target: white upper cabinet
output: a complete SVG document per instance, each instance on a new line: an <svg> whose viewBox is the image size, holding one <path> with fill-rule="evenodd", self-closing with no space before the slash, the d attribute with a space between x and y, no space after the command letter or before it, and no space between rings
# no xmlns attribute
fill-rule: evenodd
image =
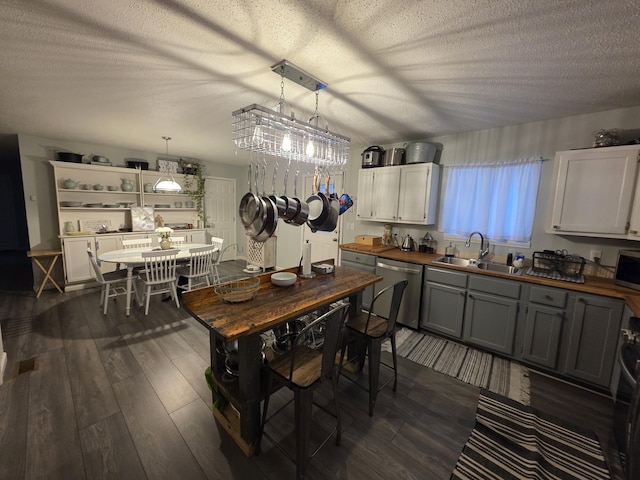
<svg viewBox="0 0 640 480"><path fill-rule="evenodd" d="M400 169L397 167L384 167L379 168L375 171L373 196L374 200L374 219L378 221L391 222L398 222L398 202L400 187Z"/></svg>
<svg viewBox="0 0 640 480"><path fill-rule="evenodd" d="M363 169L359 171L358 178L358 193L356 203L356 210L358 219L368 220L372 219L374 206L373 203L374 194L373 190L374 174L374 169Z"/></svg>
<svg viewBox="0 0 640 480"><path fill-rule="evenodd" d="M636 177L640 147L635 146L610 147L556 152L555 189L554 200L548 226L548 232L586 236L618 238L627 238L632 204L636 190Z"/></svg>
<svg viewBox="0 0 640 480"><path fill-rule="evenodd" d="M401 168L401 173L398 210L398 221L405 223L430 224L434 224L436 216L437 198L439 175L439 166L435 164L430 163L428 164L420 164L408 165Z"/></svg>
<svg viewBox="0 0 640 480"><path fill-rule="evenodd" d="M431 163L416 164L365 169L359 171L357 206L357 219L394 223L421 224L435 224L439 178L439 165Z"/></svg>

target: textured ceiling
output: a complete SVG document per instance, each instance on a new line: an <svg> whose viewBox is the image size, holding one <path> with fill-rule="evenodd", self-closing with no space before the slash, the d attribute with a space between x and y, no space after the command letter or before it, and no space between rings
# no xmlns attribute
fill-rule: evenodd
<svg viewBox="0 0 640 480"><path fill-rule="evenodd" d="M52 0L0 0L0 132L27 134L164 153L163 135L173 136L169 153L228 163L235 161L230 112L255 102L272 108L280 96L280 79L269 66L285 58L329 85L320 95L319 112L333 130L351 137L357 145L384 144L624 107L640 105L640 53L640 3L636 0L461 0L404 1L400 0L199 0L183 1L161 0ZM285 80L285 97L301 120L311 116L316 100L312 92Z"/></svg>

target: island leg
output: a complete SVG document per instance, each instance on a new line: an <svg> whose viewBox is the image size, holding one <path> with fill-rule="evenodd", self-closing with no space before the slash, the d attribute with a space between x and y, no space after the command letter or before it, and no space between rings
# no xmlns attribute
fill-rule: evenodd
<svg viewBox="0 0 640 480"><path fill-rule="evenodd" d="M254 334L248 336L239 338L238 344L239 356L239 375L238 379L240 392L246 403L245 407L241 413L240 426L242 438L250 444L254 444L259 439L261 427L261 423L260 404L262 396L261 387L261 373L262 363L261 348L262 342L259 334Z"/></svg>

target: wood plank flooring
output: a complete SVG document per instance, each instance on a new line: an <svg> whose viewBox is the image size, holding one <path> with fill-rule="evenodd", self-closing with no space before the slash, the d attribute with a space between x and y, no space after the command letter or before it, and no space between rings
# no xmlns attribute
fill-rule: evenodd
<svg viewBox="0 0 640 480"><path fill-rule="evenodd" d="M261 454L247 459L225 432L219 431L210 411L211 397L203 375L210 358L208 331L172 303L152 299L149 316L134 307L130 317L125 317L123 297L111 302L106 317L100 310L97 289L62 294L46 290L38 300L33 293L0 292L0 313L5 349L10 360L0 390L0 479L11 479L229 479L280 480L294 477L295 465L267 440L263 440ZM367 415L367 394L349 381L340 381L343 433L340 447L330 440L309 464L308 479L447 479L473 426L479 389L401 358L398 391L394 394L389 387L380 392L373 419ZM615 477L619 479L619 463L610 431L611 399L532 372L532 405L597 432ZM293 452L293 411L286 411L267 426L285 448ZM320 410L314 415L314 440L333 427L334 419ZM36 357L37 369L16 375L18 362ZM319 402L331 406L331 389L328 383L317 390ZM244 262L224 262L221 274L237 272L244 267ZM274 397L270 412L290 397L282 390Z"/></svg>

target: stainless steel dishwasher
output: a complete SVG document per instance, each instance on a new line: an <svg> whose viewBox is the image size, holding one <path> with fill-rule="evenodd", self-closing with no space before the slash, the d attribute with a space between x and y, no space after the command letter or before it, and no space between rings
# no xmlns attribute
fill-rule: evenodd
<svg viewBox="0 0 640 480"><path fill-rule="evenodd" d="M376 256L374 255L359 253L343 250L341 260L341 265L370 273L375 273L376 269ZM370 286L365 289L363 293L362 305L364 309L369 309L374 293L375 286Z"/></svg>
<svg viewBox="0 0 640 480"><path fill-rule="evenodd" d="M423 266L415 264L379 258L376 264L376 274L384 277L384 279L375 285L376 293L388 286L405 279L409 281L404 293L399 312L397 322L404 325L418 330L421 299L421 295L423 272ZM391 295L386 295L375 304L375 312L380 314L386 316L390 307Z"/></svg>

